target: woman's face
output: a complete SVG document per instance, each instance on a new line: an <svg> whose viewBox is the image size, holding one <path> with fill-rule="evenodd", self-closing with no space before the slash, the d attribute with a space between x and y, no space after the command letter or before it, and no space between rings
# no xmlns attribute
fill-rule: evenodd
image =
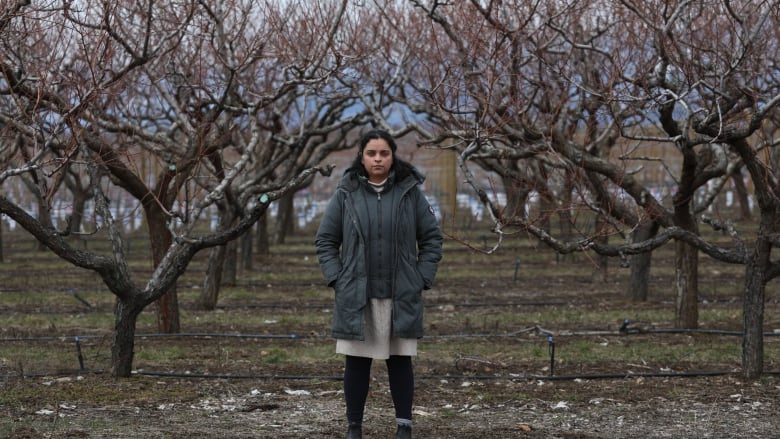
<svg viewBox="0 0 780 439"><path fill-rule="evenodd" d="M362 154L362 163L368 175L369 181L379 183L383 181L388 177L393 161L393 154L388 142L383 139L372 139L366 144Z"/></svg>

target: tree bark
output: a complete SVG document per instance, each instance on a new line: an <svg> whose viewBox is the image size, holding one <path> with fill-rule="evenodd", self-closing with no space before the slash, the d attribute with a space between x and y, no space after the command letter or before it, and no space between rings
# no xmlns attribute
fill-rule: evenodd
<svg viewBox="0 0 780 439"><path fill-rule="evenodd" d="M736 194L736 198L740 208L741 220L746 221L752 219L752 214L749 201L748 191L741 172L736 172L732 177L732 181L734 184L734 189Z"/></svg>
<svg viewBox="0 0 780 439"><path fill-rule="evenodd" d="M253 270L253 235L251 227L239 238L240 242L240 255L241 265L242 269L249 271Z"/></svg>
<svg viewBox="0 0 780 439"><path fill-rule="evenodd" d="M166 224L166 220L159 208L151 207L146 211L149 228L153 263L153 267L157 267L161 262L172 242L172 238ZM176 285L175 284L157 300L157 322L158 330L162 333L176 333L180 331L180 320Z"/></svg>
<svg viewBox="0 0 780 439"><path fill-rule="evenodd" d="M595 265L591 276L592 282L599 282L606 283L608 280L608 273L609 257L601 254L595 254ZM606 232L606 228L608 224L600 214L595 221L596 236L594 240L602 245L607 246L609 242L608 235Z"/></svg>
<svg viewBox="0 0 780 439"><path fill-rule="evenodd" d="M630 268L630 276L626 292L626 296L633 301L639 302L647 300L649 291L648 284L651 270L652 252L645 252L631 257ZM659 229L659 223L654 222L640 225L632 234L632 242L641 242L653 238L657 233Z"/></svg>
<svg viewBox="0 0 780 439"><path fill-rule="evenodd" d="M198 308L202 310L214 310L217 304L220 288L222 281L222 276L227 246L221 245L210 249L204 284L198 302Z"/></svg>
<svg viewBox="0 0 780 439"><path fill-rule="evenodd" d="M277 244L284 244L288 234L292 234L295 226L294 209L294 193L289 193L282 197L278 201L278 208L274 242Z"/></svg>
<svg viewBox="0 0 780 439"><path fill-rule="evenodd" d="M222 277L222 285L227 286L235 286L237 283L238 272L237 268L238 258L238 245L236 241L232 240L226 244L226 249Z"/></svg>
<svg viewBox="0 0 780 439"><path fill-rule="evenodd" d="M55 228L55 227L51 219L51 213L46 200L43 197L37 196L37 214L39 219L42 224L51 228ZM39 241L37 243L37 250L41 252L49 250L48 249L45 244Z"/></svg>
<svg viewBox="0 0 780 439"><path fill-rule="evenodd" d="M683 329L694 329L698 327L698 249L682 241L675 241L675 282L676 304L676 316L675 327ZM673 197L674 211L673 215L675 225L695 234L699 232L696 219L692 212L693 196L696 190L695 173L697 158L691 148L684 148L683 153L683 162L679 190Z"/></svg>
<svg viewBox="0 0 780 439"><path fill-rule="evenodd" d="M117 299L115 306L115 324L113 336L112 348L111 375L116 378L131 377L134 354L134 347L136 324L137 318L144 306L134 306L133 304Z"/></svg>
<svg viewBox="0 0 780 439"><path fill-rule="evenodd" d="M572 226L572 215L571 210L572 203L572 191L571 179L567 177L566 183L564 185L561 195L561 205L555 205L554 201L551 202L549 208L557 210L560 226L561 239L567 241L571 239L573 235ZM575 255L573 253L569 254L564 254L556 253L556 262L559 263L575 259ZM548 234L550 231L548 228Z"/></svg>
<svg viewBox="0 0 780 439"><path fill-rule="evenodd" d="M567 178L566 183L563 188L561 195L561 206L555 206L554 208L558 209L558 213L560 224L561 236L563 240L567 241L571 239L573 235L572 228L572 214L571 210L572 202L572 193L573 187L571 183L571 179Z"/></svg>
<svg viewBox="0 0 780 439"><path fill-rule="evenodd" d="M257 222L256 244L257 250L257 254L260 256L266 256L270 254L270 246L268 230L268 215L263 215Z"/></svg>
<svg viewBox="0 0 780 439"><path fill-rule="evenodd" d="M546 196L540 193L539 202L539 210L540 208L538 223L540 228L547 233L550 233L552 228L552 222L551 217L556 208L555 203ZM555 252L556 263L560 263L561 253ZM468 228L472 228L470 224ZM543 241L539 240L540 244Z"/></svg>
<svg viewBox="0 0 780 439"><path fill-rule="evenodd" d="M746 267L745 287L743 303L742 375L748 379L758 378L763 372L763 327L764 307L767 272L770 262L770 256L772 245L768 237L764 223L764 218L760 227L754 250Z"/></svg>
<svg viewBox="0 0 780 439"><path fill-rule="evenodd" d="M517 183L515 179L511 177L502 175L501 177L504 189L507 199L506 205L504 209L506 216L517 217L525 219L527 216L525 209L528 199L529 192L527 188ZM457 203L455 203L451 213L454 218L454 210L456 209Z"/></svg>
<svg viewBox="0 0 780 439"><path fill-rule="evenodd" d="M698 249L682 241L675 241L675 278L676 300L676 328L695 329L698 327Z"/></svg>
<svg viewBox="0 0 780 439"><path fill-rule="evenodd" d="M0 263L4 262L3 239L3 223L2 219L3 215L1 213L0 215Z"/></svg>
<svg viewBox="0 0 780 439"><path fill-rule="evenodd" d="M70 190L73 197L72 204L72 212L69 227L70 227L69 231L73 234L79 233L81 231L84 215L85 206L87 201L91 196L88 192L81 190L74 189L73 187L69 187Z"/></svg>

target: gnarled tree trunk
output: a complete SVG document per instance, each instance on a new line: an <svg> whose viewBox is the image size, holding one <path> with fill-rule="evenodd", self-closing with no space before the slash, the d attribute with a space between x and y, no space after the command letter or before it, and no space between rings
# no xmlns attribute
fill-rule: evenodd
<svg viewBox="0 0 780 439"><path fill-rule="evenodd" d="M118 378L131 376L134 355L134 341L137 317L144 307L128 301L117 299L114 312L115 316L114 322L115 322L113 337L112 348L111 375Z"/></svg>
<svg viewBox="0 0 780 439"><path fill-rule="evenodd" d="M204 310L214 310L216 306L220 289L227 245L221 245L212 248L209 252L209 256L203 288L199 297L197 308Z"/></svg>
<svg viewBox="0 0 780 439"><path fill-rule="evenodd" d="M293 234L295 227L294 202L294 193L289 193L279 199L278 202L277 218L275 232L274 242L277 244L284 244L287 236Z"/></svg>
<svg viewBox="0 0 780 439"><path fill-rule="evenodd" d="M651 269L652 252L645 252L631 256L630 265L630 276L626 292L626 296L634 301L646 301L649 293L648 283ZM643 224L636 228L632 234L632 242L640 242L653 238L658 232L659 226L656 221L651 223Z"/></svg>
<svg viewBox="0 0 780 439"><path fill-rule="evenodd" d="M763 372L763 324L766 281L768 269L771 263L770 256L772 246L765 223L767 215L762 214L762 220L753 252L746 266L745 286L743 302L743 327L742 350L742 373L745 378L752 379L759 377Z"/></svg>
<svg viewBox="0 0 780 439"><path fill-rule="evenodd" d="M172 238L166 223L166 219L161 210L157 207L151 207L146 212L149 228L153 265L156 268L160 263L167 252L172 242ZM176 285L174 284L157 302L157 316L158 330L162 333L178 333L180 330L180 320Z"/></svg>
<svg viewBox="0 0 780 439"><path fill-rule="evenodd" d="M677 241L675 244L675 281L676 303L676 328L694 329L698 327L698 249L682 241Z"/></svg>

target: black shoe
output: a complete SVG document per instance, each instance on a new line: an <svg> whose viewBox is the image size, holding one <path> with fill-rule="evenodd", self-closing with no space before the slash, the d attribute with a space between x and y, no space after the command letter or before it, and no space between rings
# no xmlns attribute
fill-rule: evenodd
<svg viewBox="0 0 780 439"><path fill-rule="evenodd" d="M412 430L411 426L405 425L399 425L398 428L396 435L396 439L411 439L412 435L411 434Z"/></svg>
<svg viewBox="0 0 780 439"><path fill-rule="evenodd" d="M362 426L359 424L350 424L347 432L346 439L362 439Z"/></svg>

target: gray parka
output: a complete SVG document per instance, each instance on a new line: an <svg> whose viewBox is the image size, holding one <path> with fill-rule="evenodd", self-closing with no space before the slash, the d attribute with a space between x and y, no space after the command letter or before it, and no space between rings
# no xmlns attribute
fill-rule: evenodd
<svg viewBox="0 0 780 439"><path fill-rule="evenodd" d="M364 340L365 310L368 299L368 276L367 269L368 249L366 245L368 213L359 191L365 191L365 177L361 177L352 169L348 169L342 178L336 192L329 202L317 232L315 243L318 259L326 284L336 290L332 326L332 334L334 338ZM442 254L442 234L432 209L419 188L425 178L415 169L408 165L410 169L398 178L392 191L401 191L401 196L386 197L398 201L386 211L396 215L392 253L393 266L392 298L393 306L392 325L394 335L403 338L419 338L423 336L423 309L422 290L431 288Z"/></svg>

